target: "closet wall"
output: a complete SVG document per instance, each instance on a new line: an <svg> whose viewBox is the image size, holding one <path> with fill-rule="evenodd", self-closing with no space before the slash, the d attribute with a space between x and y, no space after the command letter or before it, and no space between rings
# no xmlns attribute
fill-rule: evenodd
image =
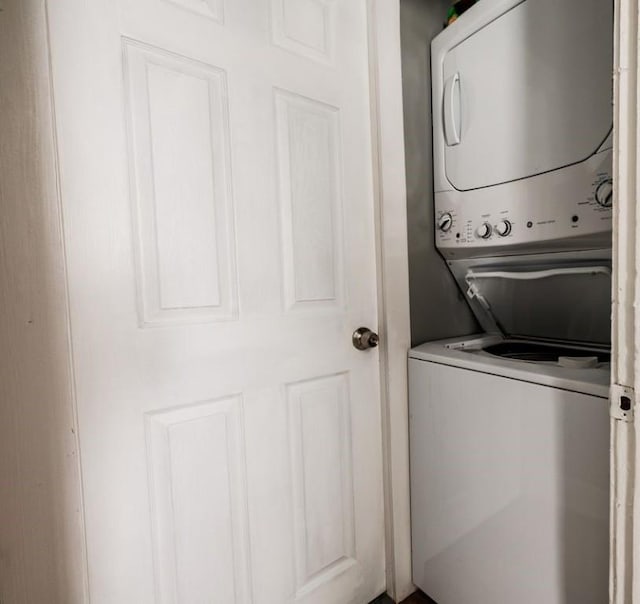
<svg viewBox="0 0 640 604"><path fill-rule="evenodd" d="M451 0L401 0L401 28L405 147L407 187L407 207L412 345L443 338L471 334L480 330L475 320L441 257L437 253L434 241L431 105L430 58L430 42L441 30Z"/></svg>

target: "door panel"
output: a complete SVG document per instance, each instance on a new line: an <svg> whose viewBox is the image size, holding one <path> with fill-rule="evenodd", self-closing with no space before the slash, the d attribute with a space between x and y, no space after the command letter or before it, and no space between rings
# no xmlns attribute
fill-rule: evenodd
<svg viewBox="0 0 640 604"><path fill-rule="evenodd" d="M384 566L379 372L377 351L358 352L351 346L351 332L361 325L377 326L377 307L366 10L365 1L165 0L103 0L91 3L64 0L51 7L51 35L69 277L92 603L363 603L384 590Z"/></svg>
<svg viewBox="0 0 640 604"><path fill-rule="evenodd" d="M352 445L348 374L344 373L287 385L287 397L290 420L291 466L294 510L294 528L297 594L303 595L356 563L354 520Z"/></svg>
<svg viewBox="0 0 640 604"><path fill-rule="evenodd" d="M132 193L135 205L139 297L141 305L141 321L148 325L184 320L214 321L235 318L237 306L235 253L229 148L229 113L227 104L226 75L223 71L125 39L123 46L126 67L130 152L130 166L135 175L135 187Z"/></svg>
<svg viewBox="0 0 640 604"><path fill-rule="evenodd" d="M324 0L272 0L271 8L272 14L272 34L274 43L279 46L302 56L323 62L332 63L334 59L334 44L336 8L333 2L328 2Z"/></svg>
<svg viewBox="0 0 640 604"><path fill-rule="evenodd" d="M247 497L242 419L242 400L240 395L146 414L145 421L152 517L153 552L156 569L156 586L162 602L208 602L214 593L220 601L250 602Z"/></svg>
<svg viewBox="0 0 640 604"><path fill-rule="evenodd" d="M279 172L278 182L282 206L282 225L284 256L284 290L286 308L291 309L342 306L344 299L344 262L342 248L342 184L339 144L340 138L339 109L281 91L275 91L276 120Z"/></svg>

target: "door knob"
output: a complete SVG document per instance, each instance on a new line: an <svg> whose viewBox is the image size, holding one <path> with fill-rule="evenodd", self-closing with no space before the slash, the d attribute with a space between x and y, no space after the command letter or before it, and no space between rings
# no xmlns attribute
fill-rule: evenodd
<svg viewBox="0 0 640 604"><path fill-rule="evenodd" d="M353 346L357 349L363 351L368 349L377 347L379 342L379 335L365 327L360 327L353 332L352 339Z"/></svg>

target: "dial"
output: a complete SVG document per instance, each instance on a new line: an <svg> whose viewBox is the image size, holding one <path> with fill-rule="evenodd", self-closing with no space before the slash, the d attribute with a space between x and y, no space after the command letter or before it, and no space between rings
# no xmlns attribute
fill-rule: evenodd
<svg viewBox="0 0 640 604"><path fill-rule="evenodd" d="M595 198L598 204L602 206L607 208L612 206L613 198L613 184L612 179L606 179L599 184L596 189L595 194Z"/></svg>
<svg viewBox="0 0 640 604"><path fill-rule="evenodd" d="M438 219L437 225L439 230L443 232L448 232L451 228L453 223L453 219L450 213L446 212L441 215Z"/></svg>
<svg viewBox="0 0 640 604"><path fill-rule="evenodd" d="M492 232L492 228L490 224L486 222L484 223L478 227L477 231L477 235L481 238L483 239L487 239L491 236Z"/></svg>
<svg viewBox="0 0 640 604"><path fill-rule="evenodd" d="M496 230L499 236L504 237L510 234L512 229L512 225L509 220L501 220L496 226Z"/></svg>

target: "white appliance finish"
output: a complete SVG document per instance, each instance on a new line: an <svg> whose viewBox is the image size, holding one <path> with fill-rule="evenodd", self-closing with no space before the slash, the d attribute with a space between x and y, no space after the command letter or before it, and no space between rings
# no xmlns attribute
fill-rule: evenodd
<svg viewBox="0 0 640 604"><path fill-rule="evenodd" d="M607 397L608 368L578 370L505 360L478 352L465 352L460 346L486 344L486 337L474 342L447 341L423 345L411 351L409 364L411 431L413 581L439 604L603 604L608 598L608 479L609 425Z"/></svg>
<svg viewBox="0 0 640 604"><path fill-rule="evenodd" d="M435 204L438 225L437 246L446 257L454 258L462 253L495 254L491 247L500 246L508 254L532 242L574 239L579 249L600 246L595 241L611 231L611 169L612 87L611 83L613 4L599 0L506 0L493 2L482 0L432 41L432 70Z"/></svg>
<svg viewBox="0 0 640 604"><path fill-rule="evenodd" d="M609 343L611 207L611 128L612 2L597 0L482 0L432 41L436 244L488 336L425 344L412 350L409 362L413 581L440 604L602 604L608 597L609 419L608 411L609 365L592 358L595 368L564 368L556 361L518 361L489 354L484 346L529 338L538 345L550 342L596 344L605 350Z"/></svg>

